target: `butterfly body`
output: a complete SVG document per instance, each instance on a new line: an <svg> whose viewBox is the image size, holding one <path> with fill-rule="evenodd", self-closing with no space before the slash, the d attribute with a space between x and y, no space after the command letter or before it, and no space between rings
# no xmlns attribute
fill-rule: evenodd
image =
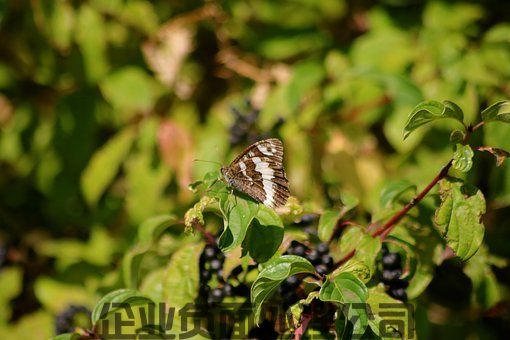
<svg viewBox="0 0 510 340"><path fill-rule="evenodd" d="M246 194L269 207L274 208L284 205L290 195L287 178L283 166L283 146L281 141L273 138L260 141L251 145L240 154L229 166L221 168L221 172L227 184L231 187Z"/></svg>

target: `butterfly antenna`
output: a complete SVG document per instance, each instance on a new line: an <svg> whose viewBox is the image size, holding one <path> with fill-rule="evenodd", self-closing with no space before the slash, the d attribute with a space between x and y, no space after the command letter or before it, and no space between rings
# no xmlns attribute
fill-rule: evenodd
<svg viewBox="0 0 510 340"><path fill-rule="evenodd" d="M210 163L217 164L221 166L222 164L218 162L206 160L195 159L192 161L197 162L205 162Z"/></svg>

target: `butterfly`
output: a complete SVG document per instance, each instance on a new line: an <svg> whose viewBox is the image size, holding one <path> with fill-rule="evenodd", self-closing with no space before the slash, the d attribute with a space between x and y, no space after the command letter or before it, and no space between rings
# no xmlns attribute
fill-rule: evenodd
<svg viewBox="0 0 510 340"><path fill-rule="evenodd" d="M221 174L229 186L245 194L271 208L277 208L285 204L290 195L287 178L283 166L283 147L282 142L278 139L272 138L259 141L246 148L239 156L235 158L229 166L221 167Z"/></svg>

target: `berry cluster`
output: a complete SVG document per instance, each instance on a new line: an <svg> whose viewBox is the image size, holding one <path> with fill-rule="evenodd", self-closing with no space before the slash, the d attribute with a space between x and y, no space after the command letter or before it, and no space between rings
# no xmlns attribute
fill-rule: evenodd
<svg viewBox="0 0 510 340"><path fill-rule="evenodd" d="M55 332L57 335L65 333L69 333L74 332L77 327L88 328L90 322L91 312L86 306L81 306L71 305L65 310L61 313L56 316L55 323Z"/></svg>
<svg viewBox="0 0 510 340"><path fill-rule="evenodd" d="M407 296L406 289L409 284L407 280L403 280L400 278L402 274L402 270L401 257L399 253L393 253L389 251L386 245L383 245L382 250L382 269L381 280L386 286L388 295L396 299L404 302L407 301Z"/></svg>
<svg viewBox="0 0 510 340"><path fill-rule="evenodd" d="M231 107L231 111L235 119L233 123L230 128L230 141L231 145L243 144L241 143L246 142L252 143L259 139L259 132L256 126L256 122L259 116L260 110L253 108L250 102L246 101L247 110L244 112L235 107Z"/></svg>
<svg viewBox="0 0 510 340"><path fill-rule="evenodd" d="M329 246L325 243L320 243L315 246L315 248L310 248L299 242L293 241L285 254L294 255L304 257L315 266L315 271L320 275L324 275L333 269L334 263L332 258L329 254ZM298 301L303 296L300 296L301 291L300 286L302 280L297 276L289 276L282 284L279 288L279 293L283 300L283 305L285 309Z"/></svg>
<svg viewBox="0 0 510 340"><path fill-rule="evenodd" d="M223 265L225 260L225 256L215 244L208 244L205 247L201 255L199 264L200 268L200 287L199 294L200 298L210 306L221 303L224 298L232 296L248 296L249 290L247 286L242 283L234 287L234 286L226 281L223 276ZM239 266L232 271L231 275L235 276L243 269ZM217 283L216 287L211 289L210 285L213 281Z"/></svg>

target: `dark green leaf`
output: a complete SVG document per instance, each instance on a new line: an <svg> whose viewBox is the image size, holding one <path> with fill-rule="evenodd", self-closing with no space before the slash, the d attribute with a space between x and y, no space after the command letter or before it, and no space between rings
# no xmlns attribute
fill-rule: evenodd
<svg viewBox="0 0 510 340"><path fill-rule="evenodd" d="M278 249L283 239L284 230L282 221L276 213L271 209L263 205L260 205L256 216L248 230L248 233L246 237L246 248L249 254L256 262L261 263L268 261L275 253Z"/></svg>
<svg viewBox="0 0 510 340"><path fill-rule="evenodd" d="M466 260L475 254L479 248L482 242L484 234L484 227L480 220L485 211L485 200L481 191L474 187L457 180L449 179L445 179L440 182L441 205L437 208L434 219L437 227L441 234L460 259Z"/></svg>
<svg viewBox="0 0 510 340"><path fill-rule="evenodd" d="M473 164L472 159L474 155L473 151L469 145L456 144L456 149L454 153L453 160L453 167L458 170L462 172L468 172L471 168Z"/></svg>
<svg viewBox="0 0 510 340"><path fill-rule="evenodd" d="M245 237L248 228L259 208L259 204L249 198L245 198L240 196L230 195L227 192L226 198L220 200L220 204L224 217L224 230L218 241L218 245L223 252L228 252L241 244Z"/></svg>
<svg viewBox="0 0 510 340"><path fill-rule="evenodd" d="M452 118L464 125L463 121L464 117L462 110L455 104L446 100L442 103L435 101L427 101L419 104L414 108L410 115L404 128L404 139L408 137L411 132L423 125L438 119Z"/></svg>
<svg viewBox="0 0 510 340"><path fill-rule="evenodd" d="M501 293L497 279L490 265L489 256L490 256L486 247L482 247L468 262L464 268L465 274L471 279L473 286L473 292L477 303L484 308L487 309L492 307L502 299Z"/></svg>
<svg viewBox="0 0 510 340"><path fill-rule="evenodd" d="M271 296L277 288L287 277L300 273L313 273L315 270L312 264L305 259L301 257L290 255L285 255L276 259L261 270L251 288L251 302L254 308L255 321L258 323L263 302Z"/></svg>
<svg viewBox="0 0 510 340"><path fill-rule="evenodd" d="M368 290L364 283L351 273L341 273L332 280L329 279L325 282L320 291L319 298L323 301L337 302L343 305L343 312L346 318L354 324L354 334L363 334L368 324L369 317L368 316L365 304L368 298Z"/></svg>
<svg viewBox="0 0 510 340"><path fill-rule="evenodd" d="M483 121L488 122L495 121L499 121L507 123L510 123L510 101L504 100L505 101L500 101L493 104L481 112L481 116Z"/></svg>
<svg viewBox="0 0 510 340"><path fill-rule="evenodd" d="M110 314L119 308L111 304L119 303L136 304L142 302L147 302L149 303L153 301L144 296L136 290L130 289L118 289L120 290L113 291L104 296L95 306L92 312L91 319L94 325L100 320L106 318ZM106 316L103 312L102 314L105 304L110 304L107 312Z"/></svg>

